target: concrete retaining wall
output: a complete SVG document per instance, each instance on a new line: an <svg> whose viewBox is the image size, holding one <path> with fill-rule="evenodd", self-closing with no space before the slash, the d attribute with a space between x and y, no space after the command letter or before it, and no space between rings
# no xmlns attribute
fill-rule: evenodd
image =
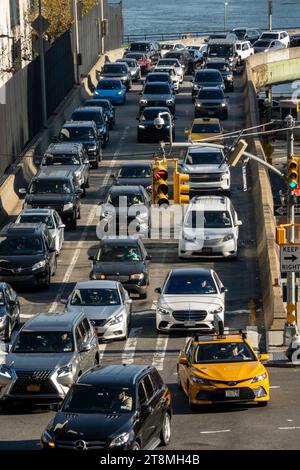
<svg viewBox="0 0 300 470"><path fill-rule="evenodd" d="M82 104L84 100L91 96L93 92L93 88L96 84L96 70L101 68L104 62L104 56L101 56L87 77L83 77L82 84L73 88L48 121L47 129L42 130L30 144L25 151L23 157L19 163L11 167L10 173L4 183L0 188L0 225L5 224L8 216L13 216L18 214L22 207L23 201L19 198L18 193L19 188L28 186L32 177L37 171L39 163L43 154L50 142L52 136L57 135L64 122L69 119L74 109ZM111 62L123 56L123 49L118 49L107 53Z"/></svg>
<svg viewBox="0 0 300 470"><path fill-rule="evenodd" d="M252 194L255 213L256 232L257 242L257 249L263 305L265 327L271 332L268 336L267 341L269 345L278 345L283 343L283 329L285 321L285 311L281 296L281 289L278 284L279 274L279 262L278 249L275 239L276 220L273 214L274 209L272 192L268 172L263 166L252 161L250 164L253 186ZM253 82L252 71L248 61L245 66L244 79L244 95L246 123L247 127L255 126L259 124L259 120L255 86ZM249 141L250 151L265 161L266 159L261 143L259 139L252 139Z"/></svg>

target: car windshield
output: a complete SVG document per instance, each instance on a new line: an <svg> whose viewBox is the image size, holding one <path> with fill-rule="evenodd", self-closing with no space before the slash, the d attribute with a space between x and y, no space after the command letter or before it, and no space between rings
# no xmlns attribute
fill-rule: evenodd
<svg viewBox="0 0 300 470"><path fill-rule="evenodd" d="M219 133L221 132L220 125L218 124L214 124L196 123L198 124L194 124L192 128L192 133Z"/></svg>
<svg viewBox="0 0 300 470"><path fill-rule="evenodd" d="M220 100L225 99L223 91L219 89L213 90L207 90L203 89L199 91L197 98L201 100Z"/></svg>
<svg viewBox="0 0 300 470"><path fill-rule="evenodd" d="M273 33L265 32L267 33L262 33L261 38L262 39L278 39L278 33Z"/></svg>
<svg viewBox="0 0 300 470"><path fill-rule="evenodd" d="M170 89L168 85L166 84L155 84L147 83L145 86L144 90L144 94L170 94Z"/></svg>
<svg viewBox="0 0 300 470"><path fill-rule="evenodd" d="M212 343L204 344L200 344L195 348L193 364L212 363L229 363L234 362L255 361L257 360L248 345L244 342L219 342L221 343L216 342Z"/></svg>
<svg viewBox="0 0 300 470"><path fill-rule="evenodd" d="M189 165L206 165L213 164L218 165L222 164L224 159L221 151L219 152L212 152L208 150L209 151L201 152L194 152L190 153L187 155L185 163Z"/></svg>
<svg viewBox="0 0 300 470"><path fill-rule="evenodd" d="M212 73L214 72L207 72L203 71L202 73L200 72L196 74L195 78L195 82L200 83L216 83L214 82L220 83L223 81L222 77L218 72Z"/></svg>
<svg viewBox="0 0 300 470"><path fill-rule="evenodd" d="M214 282L210 274L205 275L203 274L185 274L183 275L171 275L168 281L164 290L164 294L171 295L183 295L216 294L217 290Z"/></svg>
<svg viewBox="0 0 300 470"><path fill-rule="evenodd" d="M62 129L59 136L60 140L67 141L77 141L79 142L87 140L91 140L95 139L94 129L91 127L83 127L73 126L75 127L70 127L62 128Z"/></svg>
<svg viewBox="0 0 300 470"><path fill-rule="evenodd" d="M76 165L80 165L80 158L75 154L63 154L61 155L46 155L43 160L43 165L47 166L52 165L56 166L65 165L69 166Z"/></svg>
<svg viewBox="0 0 300 470"><path fill-rule="evenodd" d="M124 205L124 203L129 207L135 205L141 205L145 202L141 194L130 193L128 194L109 194L106 202L116 207L120 205Z"/></svg>
<svg viewBox="0 0 300 470"><path fill-rule="evenodd" d="M104 109L105 110L110 108L109 102L105 100L99 100L95 98L94 100L88 100L85 102L85 106L100 107Z"/></svg>
<svg viewBox="0 0 300 470"><path fill-rule="evenodd" d="M117 289L102 288L80 289L82 288L73 290L70 301L70 305L75 306L86 306L88 307L99 306L120 305L120 300L119 295Z"/></svg>
<svg viewBox="0 0 300 470"><path fill-rule="evenodd" d="M135 166L129 167L131 166L126 167L125 165L120 171L118 176L121 178L147 178L151 177L151 170L149 167L145 167L141 166L142 167Z"/></svg>
<svg viewBox="0 0 300 470"><path fill-rule="evenodd" d="M147 82L153 82L157 81L164 82L169 82L170 80L169 74L165 73L166 74L156 73L157 72L147 76Z"/></svg>
<svg viewBox="0 0 300 470"><path fill-rule="evenodd" d="M118 64L105 64L102 70L103 73L122 73L127 74L127 69L125 65L120 63Z"/></svg>
<svg viewBox="0 0 300 470"><path fill-rule="evenodd" d="M22 214L19 219L19 223L38 223L42 222L42 223L46 224L49 229L54 229L54 225L52 217L47 215L37 214Z"/></svg>
<svg viewBox="0 0 300 470"><path fill-rule="evenodd" d="M29 236L25 237L26 236L20 236L16 237L0 237L0 254L5 255L13 256L24 255L31 255L40 254L44 252L43 242L41 238Z"/></svg>
<svg viewBox="0 0 300 470"><path fill-rule="evenodd" d="M245 30L247 29L236 29L233 31L235 35L236 35L238 39L243 39L245 36L247 31Z"/></svg>
<svg viewBox="0 0 300 470"><path fill-rule="evenodd" d="M141 120L153 120L157 117L159 113L165 112L169 112L168 111L167 109L145 109L141 117ZM164 121L170 122L169 121L169 117L168 115L164 115L163 117Z"/></svg>
<svg viewBox="0 0 300 470"><path fill-rule="evenodd" d="M103 118L101 114L97 111L93 112L91 111L87 112L83 111L77 111L79 112L74 112L71 119L74 121L92 121L96 122L97 125L102 125L103 123Z"/></svg>
<svg viewBox="0 0 300 470"><path fill-rule="evenodd" d="M145 57L144 54L140 54L128 53L130 54L126 54L126 58L132 58L137 60L141 60L146 58Z"/></svg>
<svg viewBox="0 0 300 470"><path fill-rule="evenodd" d="M110 414L130 413L134 408L134 391L125 387L114 385L98 385L98 386L90 384L76 384L72 386L63 403L62 411L70 413L91 413Z"/></svg>
<svg viewBox="0 0 300 470"><path fill-rule="evenodd" d="M184 226L188 228L199 228L199 220L203 221L204 228L208 229L213 228L232 228L232 222L230 217L230 213L227 211L197 211L193 210L188 213Z"/></svg>
<svg viewBox="0 0 300 470"><path fill-rule="evenodd" d="M145 43L132 43L129 48L130 51L141 51L146 52L150 50L150 45Z"/></svg>
<svg viewBox="0 0 300 470"><path fill-rule="evenodd" d="M207 63L206 66L207 69L217 69L221 71L228 71L229 69L228 65L226 63L220 62L215 62L213 63ZM219 80L221 79L218 76Z"/></svg>
<svg viewBox="0 0 300 470"><path fill-rule="evenodd" d="M133 59L129 60L131 59L124 59L124 63L127 63L129 67L134 67L132 68L136 67L136 61ZM119 60L121 61L117 61L121 63L123 61Z"/></svg>
<svg viewBox="0 0 300 470"><path fill-rule="evenodd" d="M157 66L171 66L180 67L180 65L177 59L174 59L170 58L168 59L163 59L158 61Z"/></svg>
<svg viewBox="0 0 300 470"><path fill-rule="evenodd" d="M42 180L36 180L32 182L29 188L29 194L72 194L72 189L71 185L68 181L60 180L53 180L46 178Z"/></svg>
<svg viewBox="0 0 300 470"><path fill-rule="evenodd" d="M266 40L265 41L261 40L259 40L255 42L254 46L257 47L264 47L266 48L270 46L271 40L270 41Z"/></svg>
<svg viewBox="0 0 300 470"><path fill-rule="evenodd" d="M74 351L74 346L72 334L71 332L57 331L49 331L45 332L33 331L24 331L19 334L12 348L12 352L26 354L30 353L37 354L68 353Z"/></svg>
<svg viewBox="0 0 300 470"><path fill-rule="evenodd" d="M110 245L105 245L100 248L97 253L96 258L97 261L108 262L116 262L137 261L141 261L141 255L139 247L137 246L121 244L108 244Z"/></svg>
<svg viewBox="0 0 300 470"><path fill-rule="evenodd" d="M97 89L100 90L102 89L107 90L112 90L121 89L121 82L116 80L101 80L97 85Z"/></svg>
<svg viewBox="0 0 300 470"><path fill-rule="evenodd" d="M176 73L174 69L172 68L165 67L161 67L161 69L160 71L158 67L157 72L161 71L164 72L168 73L170 75L176 75Z"/></svg>
<svg viewBox="0 0 300 470"><path fill-rule="evenodd" d="M233 56L234 52L233 49L233 45L219 44L210 44L208 48L208 55L212 57L214 56L217 57L228 57Z"/></svg>

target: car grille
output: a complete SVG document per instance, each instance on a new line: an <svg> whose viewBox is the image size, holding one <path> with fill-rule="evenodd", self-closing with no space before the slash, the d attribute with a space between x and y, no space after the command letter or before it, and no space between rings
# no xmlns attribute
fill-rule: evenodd
<svg viewBox="0 0 300 470"><path fill-rule="evenodd" d="M206 324L197 324L196 327L192 327L192 328L196 328L198 330L211 332L213 328ZM187 327L183 324L185 323L177 323L170 326L170 329L174 330L179 329L183 329L188 330L189 327ZM167 326L160 325L161 328L165 327L166 328Z"/></svg>
<svg viewBox="0 0 300 470"><path fill-rule="evenodd" d="M164 100L158 101L160 100L148 100L148 101L147 105L150 106L166 106L166 101Z"/></svg>
<svg viewBox="0 0 300 470"><path fill-rule="evenodd" d="M84 441L82 440L72 441L56 440L56 447L59 448L63 449L88 450L93 450L102 449L106 447L106 441Z"/></svg>
<svg viewBox="0 0 300 470"><path fill-rule="evenodd" d="M28 266L26 267L6 268L2 267L1 266L0 271L4 273L5 275L7 272L8 276L10 274L20 274L25 273L27 272L31 274L32 273L32 269L31 265L29 268Z"/></svg>
<svg viewBox="0 0 300 470"><path fill-rule="evenodd" d="M190 182L197 182L201 183L208 182L220 182L223 173L205 173L201 174L190 174Z"/></svg>
<svg viewBox="0 0 300 470"><path fill-rule="evenodd" d="M219 107L219 105L215 103L211 102L204 102L206 103L202 103L205 108L210 107L208 108L213 108L218 109Z"/></svg>
<svg viewBox="0 0 300 470"><path fill-rule="evenodd" d="M204 245L203 243L204 247L208 246L207 247L215 246L221 243L222 239L220 238L216 239L214 239L204 240Z"/></svg>
<svg viewBox="0 0 300 470"><path fill-rule="evenodd" d="M16 371L17 379L13 386L11 390L11 394L30 394L30 395L35 393L40 394L49 394L58 393L54 385L50 379L52 372L51 370L25 371ZM36 392L34 391L28 391L27 387L31 385L40 385L40 390Z"/></svg>
<svg viewBox="0 0 300 470"><path fill-rule="evenodd" d="M106 279L109 280L124 282L125 282L129 280L129 276L121 275L120 276L114 275L106 275Z"/></svg>
<svg viewBox="0 0 300 470"><path fill-rule="evenodd" d="M219 389L212 391L200 391L197 395L197 399L199 400L218 401L232 401L249 400L253 400L255 397L254 391L247 387L242 387L244 388L239 388L240 394L239 392L239 397L226 397L225 392L227 391L225 390L230 390L229 388L223 389Z"/></svg>
<svg viewBox="0 0 300 470"><path fill-rule="evenodd" d="M186 310L182 310L171 313L176 321L181 321L179 322L191 320L192 321L202 321L206 319L207 313L206 311L198 311L190 310L192 311Z"/></svg>

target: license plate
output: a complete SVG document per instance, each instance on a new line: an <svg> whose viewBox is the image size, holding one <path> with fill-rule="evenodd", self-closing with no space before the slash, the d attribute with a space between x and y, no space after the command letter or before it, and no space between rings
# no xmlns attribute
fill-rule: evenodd
<svg viewBox="0 0 300 470"><path fill-rule="evenodd" d="M184 327L194 327L196 326L196 322L194 321L185 321L184 323Z"/></svg>
<svg viewBox="0 0 300 470"><path fill-rule="evenodd" d="M202 248L202 253L212 253L212 248L206 247L208 248Z"/></svg>
<svg viewBox="0 0 300 470"><path fill-rule="evenodd" d="M40 392L40 385L36 384L29 384L31 385L27 385L26 390L29 392Z"/></svg>
<svg viewBox="0 0 300 470"><path fill-rule="evenodd" d="M214 111L210 110L208 112L209 115L214 115Z"/></svg>
<svg viewBox="0 0 300 470"><path fill-rule="evenodd" d="M231 390L226 390L225 392L225 396L228 397L233 397L235 398L240 396L240 390L238 389L235 389Z"/></svg>

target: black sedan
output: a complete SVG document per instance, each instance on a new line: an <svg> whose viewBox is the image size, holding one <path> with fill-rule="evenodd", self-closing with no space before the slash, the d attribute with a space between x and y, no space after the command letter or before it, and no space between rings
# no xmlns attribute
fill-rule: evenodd
<svg viewBox="0 0 300 470"><path fill-rule="evenodd" d="M130 293L138 294L140 298L147 299L147 288L149 284L149 274L148 266L151 258L148 254L140 238L133 237L113 238L108 237L102 239L96 255L89 258L93 263L89 278L92 280L116 280L122 283L125 289Z"/></svg>
<svg viewBox="0 0 300 470"><path fill-rule="evenodd" d="M124 186L129 185L140 185L144 187L148 192L151 192L152 180L152 167L151 163L140 163L135 162L122 165L117 175L113 174L112 176L114 185L120 185Z"/></svg>
<svg viewBox="0 0 300 470"><path fill-rule="evenodd" d="M159 113L169 112L168 108L158 107L145 107L143 110L141 115L137 118L138 122L137 133L137 142L158 142L162 141L169 142L170 140L170 125L171 127L172 137L173 141L175 140L174 117L172 117L171 122L168 115L163 115L164 125L158 128L155 126L154 121L157 117Z"/></svg>
<svg viewBox="0 0 300 470"><path fill-rule="evenodd" d="M91 107L98 107L98 106L103 108L103 112L106 118L109 125L109 129L112 130L115 124L115 109L114 107L109 100L104 99L90 98L85 101L84 106Z"/></svg>
<svg viewBox="0 0 300 470"><path fill-rule="evenodd" d="M0 338L6 341L10 340L13 329L19 324L20 320L20 306L18 298L16 292L12 289L10 285L2 281L0 284Z"/></svg>
<svg viewBox="0 0 300 470"><path fill-rule="evenodd" d="M72 386L60 409L43 432L41 439L41 443L44 449L53 452L57 450L102 450L110 452L124 450L153 449L159 445L168 446L171 436L172 401L170 392L157 371L153 366L141 365L108 365L100 368L96 367L81 375L77 383Z"/></svg>

